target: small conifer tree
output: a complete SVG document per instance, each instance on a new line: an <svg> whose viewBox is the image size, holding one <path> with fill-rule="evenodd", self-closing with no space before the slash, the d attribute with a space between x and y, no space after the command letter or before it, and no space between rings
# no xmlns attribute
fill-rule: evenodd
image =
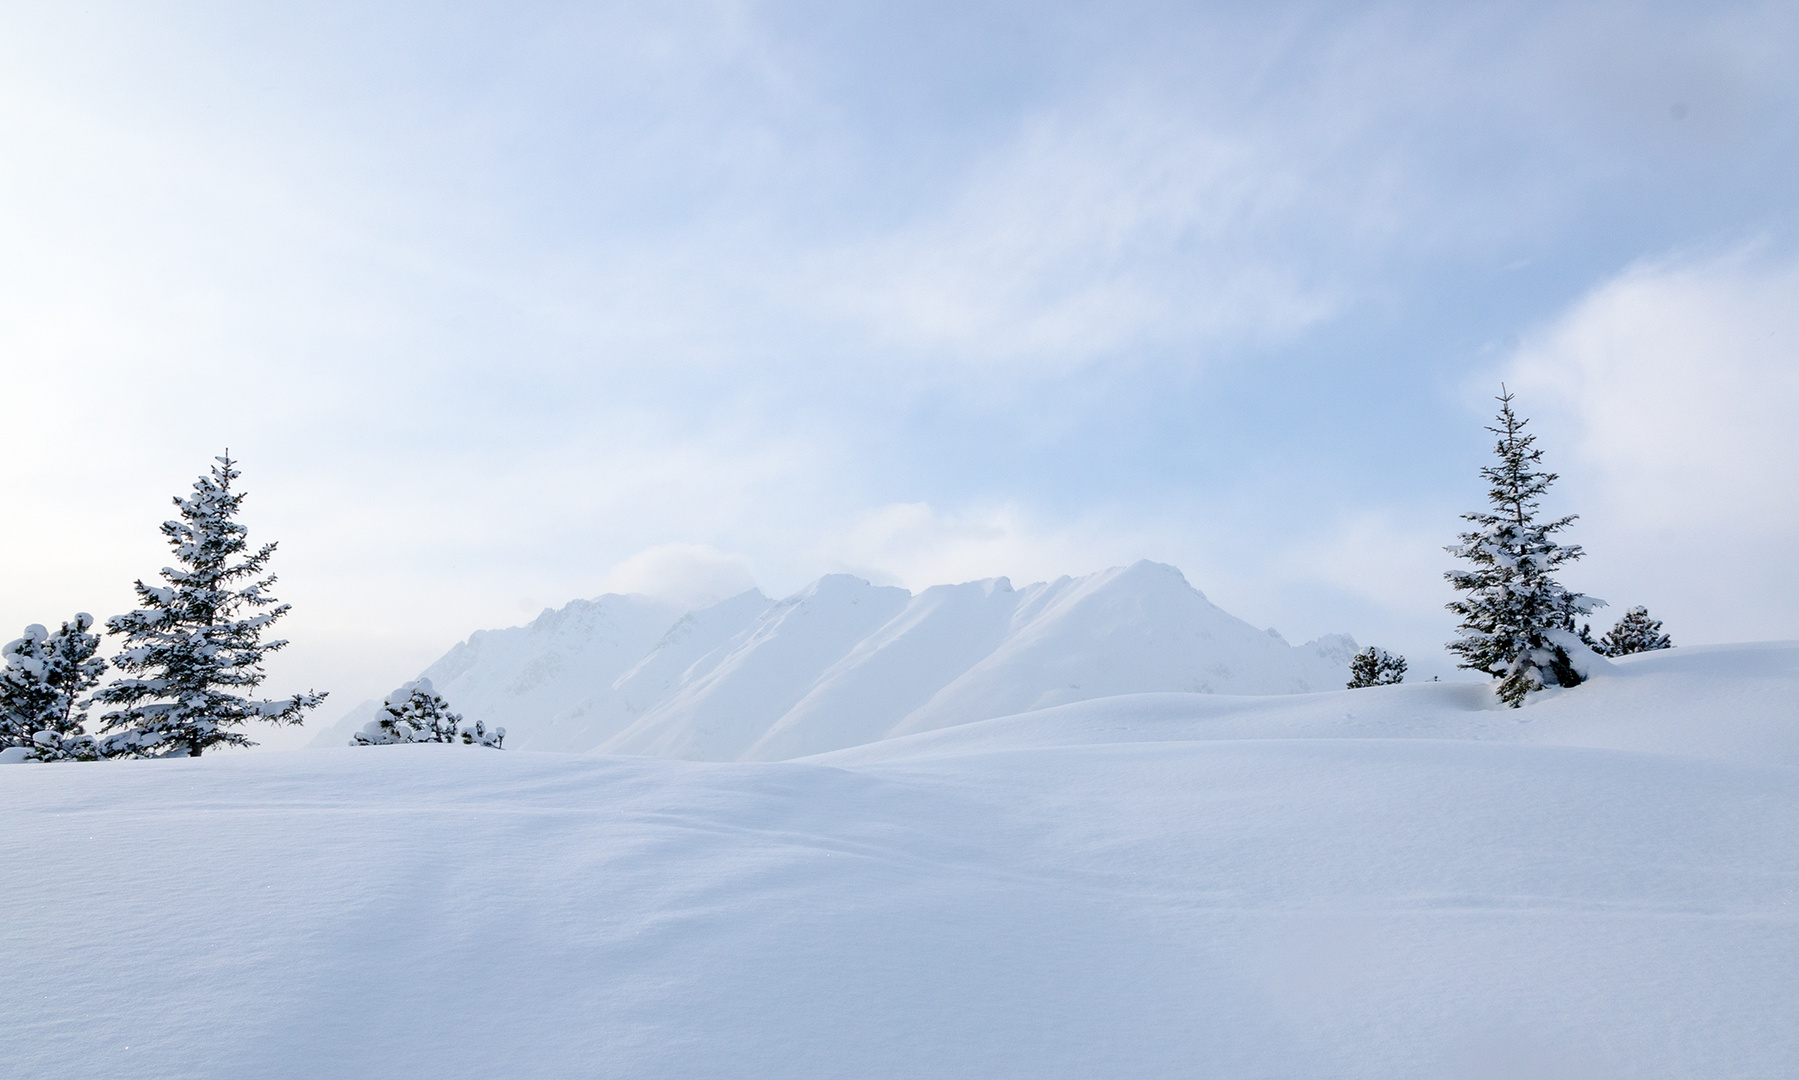
<svg viewBox="0 0 1799 1080"><path fill-rule="evenodd" d="M1350 667L1350 678L1346 688L1353 689L1402 683L1408 665L1403 657L1376 647L1371 646L1352 656Z"/></svg>
<svg viewBox="0 0 1799 1080"><path fill-rule="evenodd" d="M114 665L131 677L110 683L93 700L120 707L101 718L109 735L100 741L104 753L138 757L197 756L213 745L255 745L238 729L251 720L295 725L326 696L312 691L278 700L254 700L245 694L264 682L263 658L287 645L285 640L262 641L263 632L291 609L266 593L277 579L264 571L277 546L272 542L247 555L247 529L235 519L245 494L231 485L241 475L227 454L193 484L193 496L173 499L182 519L164 522L162 529L180 565L160 572L166 585L135 584L142 608L107 621L108 632L126 639Z"/></svg>
<svg viewBox="0 0 1799 1080"><path fill-rule="evenodd" d="M1458 666L1484 672L1499 680L1497 693L1506 704L1518 708L1529 693L1547 685L1574 686L1581 681L1565 646L1576 639L1575 618L1604 605L1602 601L1567 590L1553 577L1557 568L1582 556L1580 546L1558 544L1552 537L1577 519L1572 515L1548 522L1537 521L1538 499L1558 476L1540 469L1542 451L1534 449L1535 436L1523 433L1527 422L1512 411L1513 396L1502 388L1501 409L1495 426L1497 463L1480 470L1489 485L1490 509L1461 516L1476 527L1460 535L1460 543L1445 550L1471 563L1473 569L1445 574L1455 589L1467 594L1446 606L1461 617L1458 640L1446 646L1461 657Z"/></svg>
<svg viewBox="0 0 1799 1080"><path fill-rule="evenodd" d="M446 700L436 693L429 679L420 679L406 684L389 695L379 716L354 735L350 745L361 746L427 742L472 744L499 748L505 733L504 728L489 729L479 720L465 730L462 726L462 717L449 710Z"/></svg>
<svg viewBox="0 0 1799 1080"><path fill-rule="evenodd" d="M91 760L100 756L94 739L84 732L87 702L81 696L97 685L108 663L97 655L99 636L88 632L94 623L91 614L78 613L52 634L36 623L26 628L24 636L0 649L5 666L0 668L0 749L12 749L22 761Z"/></svg>
<svg viewBox="0 0 1799 1080"><path fill-rule="evenodd" d="M1618 657L1636 653L1671 648L1671 637L1663 631L1661 622L1651 617L1644 606L1630 608L1616 625L1600 639L1598 651L1608 656Z"/></svg>

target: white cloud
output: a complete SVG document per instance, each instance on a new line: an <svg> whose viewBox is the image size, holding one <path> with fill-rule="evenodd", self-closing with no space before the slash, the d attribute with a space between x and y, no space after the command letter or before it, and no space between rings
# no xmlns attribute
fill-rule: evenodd
<svg viewBox="0 0 1799 1080"><path fill-rule="evenodd" d="M1077 524L1054 527L1035 521L1016 505L1002 504L971 508L959 513L944 512L924 502L886 504L861 513L821 544L818 563L880 582L899 584L915 590L937 584L1006 576L1020 583L1082 573L1135 559L1137 538Z"/></svg>
<svg viewBox="0 0 1799 1080"><path fill-rule="evenodd" d="M743 592L756 586L749 559L700 544L672 543L650 547L618 563L604 576L602 588L605 592L642 594L664 599L686 607L699 607Z"/></svg>
<svg viewBox="0 0 1799 1080"><path fill-rule="evenodd" d="M1577 432L1562 499L1584 514L1578 526L1596 591L1619 605L1658 599L1694 622L1704 636L1719 639L1799 635L1799 592L1790 569L1799 551L1799 284L1799 262L1749 248L1707 258L1642 263L1597 288L1519 351L1507 376L1546 445L1553 450L1557 428Z"/></svg>

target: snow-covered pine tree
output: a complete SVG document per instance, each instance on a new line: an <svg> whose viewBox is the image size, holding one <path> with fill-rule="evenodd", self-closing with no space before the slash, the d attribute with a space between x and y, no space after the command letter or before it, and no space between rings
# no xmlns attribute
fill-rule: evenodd
<svg viewBox="0 0 1799 1080"><path fill-rule="evenodd" d="M1600 639L1598 651L1608 656L1623 656L1646 651L1665 649L1672 647L1671 637L1662 631L1662 622L1651 617L1644 606L1630 608L1616 626Z"/></svg>
<svg viewBox="0 0 1799 1080"><path fill-rule="evenodd" d="M1346 688L1353 689L1402 683L1408 665L1403 657L1376 647L1371 646L1352 656L1350 667L1350 678Z"/></svg>
<svg viewBox="0 0 1799 1080"><path fill-rule="evenodd" d="M1499 437L1494 450L1499 462L1480 471L1489 482L1490 510L1461 515L1476 528L1460 535L1461 542L1445 550L1473 564L1473 569L1445 574L1454 588L1467 594L1446 606L1461 617L1460 638L1446 647L1461 657L1460 667L1482 671L1500 680L1496 693L1511 707L1521 706L1526 695L1547 685L1574 686L1581 681L1565 645L1577 642L1574 618L1603 606L1604 602L1566 589L1552 575L1563 564L1583 557L1579 545L1561 545L1551 538L1577 519L1572 515L1548 522L1537 521L1538 499L1558 476L1540 469L1542 451L1533 448L1535 436L1523 433L1527 422L1512 411L1513 396L1502 387L1498 425L1487 429Z"/></svg>
<svg viewBox="0 0 1799 1080"><path fill-rule="evenodd" d="M107 621L108 632L126 638L114 665L130 676L107 685L93 699L120 708L103 715L102 752L136 757L197 756L212 745L254 746L238 728L251 720L297 725L326 695L309 691L279 700L253 700L244 694L264 681L263 659L288 644L285 640L262 641L263 632L291 609L266 593L277 578L262 575L277 546L272 542L247 555L246 527L234 520L245 494L231 489L240 474L228 453L194 483L192 497L173 499L182 519L164 522L162 529L180 566L161 570L166 585L135 584L142 608Z"/></svg>
<svg viewBox="0 0 1799 1080"><path fill-rule="evenodd" d="M88 632L94 623L91 614L78 613L52 634L36 623L26 628L24 636L0 649L5 666L0 668L0 750L22 761L91 760L100 756L94 739L83 731L86 714L82 695L96 686L108 663L97 655L99 636Z"/></svg>
<svg viewBox="0 0 1799 1080"><path fill-rule="evenodd" d="M449 743L463 741L460 727L462 718L450 710L445 700L435 692L429 679L420 678L392 692L385 701L380 715L355 734L350 745L354 746L425 742Z"/></svg>

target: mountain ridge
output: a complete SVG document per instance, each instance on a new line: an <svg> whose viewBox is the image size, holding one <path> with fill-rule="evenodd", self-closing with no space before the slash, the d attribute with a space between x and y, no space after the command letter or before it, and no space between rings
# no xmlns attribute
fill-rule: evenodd
<svg viewBox="0 0 1799 1080"><path fill-rule="evenodd" d="M507 727L509 748L614 753L707 760L784 760L955 725L1119 694L1151 692L1290 694L1341 688L1356 642L1346 635L1329 635L1296 647L1217 608L1175 568L1147 561L1015 588L1005 577L929 587L915 594L845 574L828 575L777 601L754 589L687 613L653 598L611 594L546 610L527 626L476 632L423 672L465 718ZM367 702L311 743L336 746L373 713Z"/></svg>

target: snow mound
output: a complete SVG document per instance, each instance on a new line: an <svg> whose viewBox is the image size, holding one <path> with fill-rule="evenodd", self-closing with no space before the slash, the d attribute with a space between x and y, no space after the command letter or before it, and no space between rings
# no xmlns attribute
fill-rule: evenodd
<svg viewBox="0 0 1799 1080"><path fill-rule="evenodd" d="M0 769L1 1061L8 1078L626 1077L1082 1079L1101 1076L1433 1080L1443 1077L1787 1078L1799 1069L1799 756L1799 644L1672 651L1619 662L1584 686L1497 710L1486 687L1425 683L1282 698L1165 693L1073 703L786 763L717 763L416 745ZM700 649L707 629L690 624L670 649Z"/></svg>
<svg viewBox="0 0 1799 1080"><path fill-rule="evenodd" d="M1488 683L1413 683L1281 698L1154 694L1111 697L854 747L805 759L822 764L855 765L901 762L993 752L1125 743L1287 739L1424 739L1507 742L1669 754L1750 765L1799 766L1799 641L1725 646L1692 646L1634 655L1592 667L1588 683L1571 690L1552 689L1533 694L1521 710L1502 707Z"/></svg>
<svg viewBox="0 0 1799 1080"><path fill-rule="evenodd" d="M637 754L698 760L779 760L1071 702L1127 693L1166 691L1236 694L1293 694L1342 687L1355 642L1337 635L1296 647L1215 607L1173 567L1143 561L1131 566L1016 589L1004 578L930 588L916 594L834 574L779 602L752 591L681 617L642 598L609 596L546 613L528 627L477 633L425 672L465 718L507 727L509 748ZM343 745L335 727L313 745Z"/></svg>

